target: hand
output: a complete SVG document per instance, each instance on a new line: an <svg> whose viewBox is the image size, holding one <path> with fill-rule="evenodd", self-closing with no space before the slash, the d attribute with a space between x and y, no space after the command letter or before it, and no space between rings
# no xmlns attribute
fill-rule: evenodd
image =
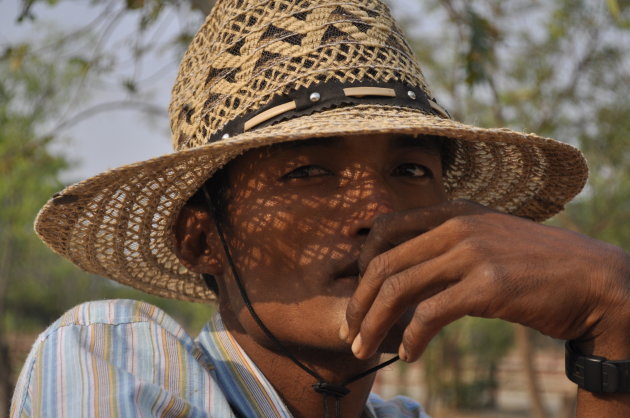
<svg viewBox="0 0 630 418"><path fill-rule="evenodd" d="M414 312L403 334L399 352L403 360L414 361L420 356L433 336L447 324L465 315L502 319L526 325L555 338L589 340L600 338L627 338L630 320L630 257L618 248L574 232L539 224L519 217L503 214L468 201L453 201L437 206L384 215L377 218L364 246L359 261L362 278L347 308L347 329L343 325L340 335L349 342L353 341L353 351L358 358L369 358L374 354L393 325L410 309Z"/></svg>

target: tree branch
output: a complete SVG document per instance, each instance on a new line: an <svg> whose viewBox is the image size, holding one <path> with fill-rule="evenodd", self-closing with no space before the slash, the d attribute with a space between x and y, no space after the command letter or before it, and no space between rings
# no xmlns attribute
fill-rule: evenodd
<svg viewBox="0 0 630 418"><path fill-rule="evenodd" d="M51 134L68 129L80 122L101 113L129 109L137 110L155 116L166 117L165 111L162 107L149 103L130 100L124 100L120 101L115 101L97 104L80 112L56 125L52 130Z"/></svg>

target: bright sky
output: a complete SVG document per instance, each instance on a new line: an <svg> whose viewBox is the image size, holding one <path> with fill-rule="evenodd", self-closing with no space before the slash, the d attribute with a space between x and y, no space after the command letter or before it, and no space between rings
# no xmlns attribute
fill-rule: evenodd
<svg viewBox="0 0 630 418"><path fill-rule="evenodd" d="M64 175L65 181L75 181L118 166L164 154L171 151L167 114L167 108L171 89L177 68L174 62L161 75L155 84L151 102L164 110L163 116L150 118L140 112L123 109L119 111L109 111L86 119L61 133L63 137L71 139L62 144L64 154L77 162L77 166ZM40 22L45 21L62 30L78 27L96 16L94 9L90 8L88 2L74 2L63 2L52 8L41 6L33 9ZM5 45L20 40L30 40L37 28L30 24L16 24L16 18L19 14L20 0L0 0L0 50L4 49ZM113 34L111 42L121 42L120 38L135 28L134 19L125 19ZM93 102L99 103L121 97L120 93L114 95L105 88L94 95ZM165 37L173 36L177 25L167 25L161 28ZM149 76L153 66L164 66L163 62L147 61L145 73Z"/></svg>

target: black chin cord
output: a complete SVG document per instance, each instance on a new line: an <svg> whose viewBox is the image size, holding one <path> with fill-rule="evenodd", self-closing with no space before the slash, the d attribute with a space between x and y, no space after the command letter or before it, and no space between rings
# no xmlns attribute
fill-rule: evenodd
<svg viewBox="0 0 630 418"><path fill-rule="evenodd" d="M339 385L328 382L318 373L307 366L295 357L291 353L266 326L257 314L252 305L233 259L228 245L225 239L223 231L217 219L217 212L211 200L208 192L205 186L202 187L206 202L211 214L214 216L216 229L227 259L239 290L241 296L250 314L260 328L266 335L280 350L283 354L299 367L318 381L312 386L315 391L323 395L324 418L330 418L328 410L328 398L332 396L335 400L335 418L341 418L341 399L351 391L346 386L371 374L393 363L399 359L398 355L378 365L345 380Z"/></svg>

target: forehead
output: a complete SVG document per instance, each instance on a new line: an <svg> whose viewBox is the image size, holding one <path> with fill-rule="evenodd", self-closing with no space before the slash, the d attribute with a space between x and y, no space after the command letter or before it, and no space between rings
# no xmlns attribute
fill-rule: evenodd
<svg viewBox="0 0 630 418"><path fill-rule="evenodd" d="M359 135L316 138L280 143L271 145L263 149L253 150L249 152L264 151L268 156L278 152L286 151L300 154L307 153L311 150L345 149L372 147L376 147L385 152L389 150L394 151L400 149L413 149L436 155L441 155L444 143L440 138L432 136L420 136L384 134L380 135L371 135L363 136Z"/></svg>

